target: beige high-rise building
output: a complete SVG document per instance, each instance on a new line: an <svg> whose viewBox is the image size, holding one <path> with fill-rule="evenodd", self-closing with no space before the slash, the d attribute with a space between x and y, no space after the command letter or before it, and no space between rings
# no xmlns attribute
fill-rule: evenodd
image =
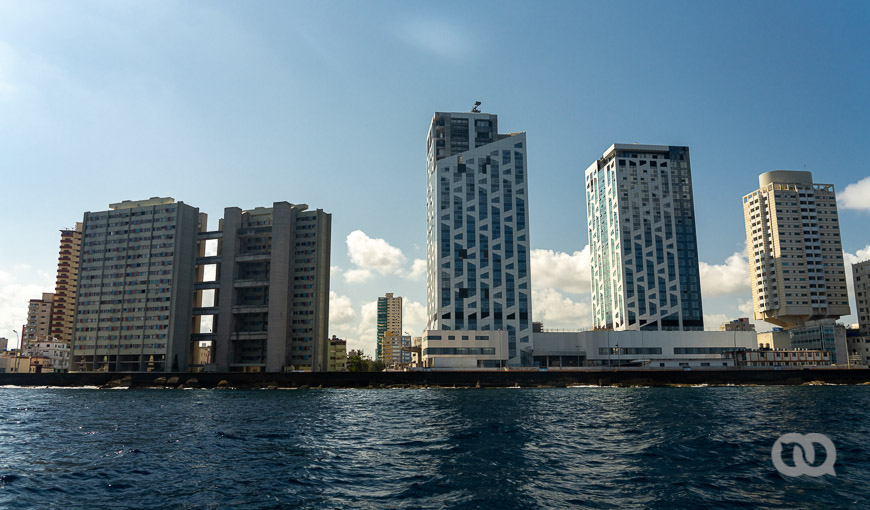
<svg viewBox="0 0 870 510"><path fill-rule="evenodd" d="M384 342L386 332L390 332L396 335L402 336L402 298L399 296L394 297L393 293L386 293L385 297L378 297L377 320L377 335L376 360L381 361L387 361L385 358L385 352L386 348Z"/></svg>
<svg viewBox="0 0 870 510"><path fill-rule="evenodd" d="M813 183L812 173L805 171L771 171L759 175L759 189L745 196L743 200L746 235L749 256L754 318L788 329L805 323L810 320L835 319L850 313L834 185Z"/></svg>
<svg viewBox="0 0 870 510"><path fill-rule="evenodd" d="M57 271L55 293L52 305L50 322L51 335L58 340L67 343L71 342L75 310L76 296L82 235L82 222L77 222L74 229L61 230L61 237Z"/></svg>
<svg viewBox="0 0 870 510"><path fill-rule="evenodd" d="M54 293L43 293L41 299L30 299L28 309L27 321L24 327L22 342L22 347L26 347L39 341L47 340L51 333L51 319L52 305Z"/></svg>

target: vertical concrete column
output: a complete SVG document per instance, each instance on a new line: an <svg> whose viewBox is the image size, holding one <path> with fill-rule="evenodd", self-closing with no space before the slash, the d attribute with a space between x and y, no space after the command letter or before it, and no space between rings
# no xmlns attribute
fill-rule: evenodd
<svg viewBox="0 0 870 510"><path fill-rule="evenodd" d="M235 293L233 285L238 271L235 260L239 250L239 243L237 232L241 226L242 210L236 207L225 208L224 217L222 221L222 237L219 243L219 253L221 257L219 281L220 285L216 305L218 309L217 321L214 325L216 336L214 348L216 369L220 372L229 372L233 356L232 339L235 327L232 310Z"/></svg>
<svg viewBox="0 0 870 510"><path fill-rule="evenodd" d="M293 258L295 223L295 211L288 202L274 202L273 207L270 276L267 341L266 350L266 372L281 372L288 363L291 321L291 305Z"/></svg>

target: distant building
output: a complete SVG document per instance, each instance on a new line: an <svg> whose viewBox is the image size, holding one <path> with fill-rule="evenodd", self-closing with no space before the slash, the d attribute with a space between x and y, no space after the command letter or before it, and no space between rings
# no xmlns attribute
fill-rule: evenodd
<svg viewBox="0 0 870 510"><path fill-rule="evenodd" d="M122 202L109 205L108 211L86 212L83 220L81 253L70 371L146 372L187 371L190 361L195 262L197 251L197 232L204 227L204 215L200 216L198 209L170 198L152 198L147 200Z"/></svg>
<svg viewBox="0 0 870 510"><path fill-rule="evenodd" d="M592 302L594 327L601 330L680 331L700 331L704 329L689 147L628 144L613 144L585 172L587 223L592 261Z"/></svg>
<svg viewBox="0 0 870 510"><path fill-rule="evenodd" d="M54 297L52 305L50 321L51 336L69 345L72 339L73 326L75 315L76 292L78 279L83 223L77 222L74 229L61 230L61 236Z"/></svg>
<svg viewBox="0 0 870 510"><path fill-rule="evenodd" d="M820 366L827 366L831 365L831 353L827 351L798 349L790 350L775 350L743 351L738 354L740 364L744 366L755 367L797 367Z"/></svg>
<svg viewBox="0 0 870 510"><path fill-rule="evenodd" d="M544 325L543 322L532 322L532 332L535 333L542 333L544 329Z"/></svg>
<svg viewBox="0 0 870 510"><path fill-rule="evenodd" d="M0 337L0 351L7 351L8 349L8 339L4 337Z"/></svg>
<svg viewBox="0 0 870 510"><path fill-rule="evenodd" d="M51 337L51 321L52 305L54 297L54 293L43 293L41 299L31 299L29 302L27 320L23 331L22 346L18 347L25 347L39 341L44 341Z"/></svg>
<svg viewBox="0 0 870 510"><path fill-rule="evenodd" d="M69 371L70 357L70 352L69 343L50 338L32 343L23 351L24 355L33 358L38 358L42 366L41 372L55 372L64 373Z"/></svg>
<svg viewBox="0 0 870 510"><path fill-rule="evenodd" d="M748 318L738 318L720 325L720 331L755 331L755 325L751 323Z"/></svg>
<svg viewBox="0 0 870 510"><path fill-rule="evenodd" d="M743 197L743 203L747 245L749 254L751 287L755 318L788 329L802 325L806 322L825 319L837 319L850 313L834 185L814 183L811 171L771 171L759 175L759 189Z"/></svg>
<svg viewBox="0 0 870 510"><path fill-rule="evenodd" d="M831 353L831 363L836 364L846 365L848 361L848 349L845 326L837 323L832 319L811 321L799 327L792 328L788 330L790 338L790 348L797 349L823 350Z"/></svg>
<svg viewBox="0 0 870 510"><path fill-rule="evenodd" d="M858 317L860 334L870 340L870 260L852 264L854 288L856 303L856 313Z"/></svg>
<svg viewBox="0 0 870 510"><path fill-rule="evenodd" d="M389 347L385 344L385 337L387 333L390 333L401 336L403 331L402 316L402 297L398 296L394 297L393 293L388 293L383 297L379 297L377 303L377 331L376 360L385 362L389 364L386 351Z"/></svg>
<svg viewBox="0 0 870 510"><path fill-rule="evenodd" d="M246 372L277 372L293 370L327 371L329 364L328 326L331 230L331 215L319 209L309 211L307 205L276 202L269 208L261 207L245 211L235 207L225 208L219 231L202 233L201 239L219 239L217 256L200 257L200 264L219 264L219 279L214 282L203 282L200 287L217 289L217 301L214 307L196 308L197 315L214 315L215 333L195 335L198 340L214 340L214 363L217 371Z"/></svg>
<svg viewBox="0 0 870 510"><path fill-rule="evenodd" d="M531 365L532 332L531 327L532 307L530 277L530 245L527 149L525 132L500 134L497 115L475 111L465 113L435 112L430 125L427 140L427 326L430 330L457 331L507 331L509 365Z"/></svg>
<svg viewBox="0 0 870 510"><path fill-rule="evenodd" d="M333 335L329 342L329 350L327 371L332 372L342 372L346 371L348 354L346 346L347 344L346 340L340 339Z"/></svg>
<svg viewBox="0 0 870 510"><path fill-rule="evenodd" d="M411 336L386 331L383 342L384 347L383 356L383 361L387 367L398 367L410 364L412 359L411 352Z"/></svg>

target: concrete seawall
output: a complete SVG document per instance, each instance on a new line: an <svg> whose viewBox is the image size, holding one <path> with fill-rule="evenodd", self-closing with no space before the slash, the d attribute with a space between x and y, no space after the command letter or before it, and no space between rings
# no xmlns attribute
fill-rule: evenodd
<svg viewBox="0 0 870 510"><path fill-rule="evenodd" d="M817 382L832 384L870 384L870 369L780 369L741 368L714 370L640 370L634 369L604 370L523 371L376 372L312 373L79 373L55 374L0 374L0 386L47 386L70 387L84 386L145 388L150 387L248 388L293 387L355 388L410 387L564 387L576 385L617 386L672 386L705 384L716 385L797 385Z"/></svg>

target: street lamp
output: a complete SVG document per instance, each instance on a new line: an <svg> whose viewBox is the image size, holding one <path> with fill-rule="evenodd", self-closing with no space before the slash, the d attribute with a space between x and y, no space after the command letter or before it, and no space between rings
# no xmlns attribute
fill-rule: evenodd
<svg viewBox="0 0 870 510"><path fill-rule="evenodd" d="M20 350L21 347L21 341L19 333L15 330L12 331L16 334L17 340L17 345Z"/></svg>

